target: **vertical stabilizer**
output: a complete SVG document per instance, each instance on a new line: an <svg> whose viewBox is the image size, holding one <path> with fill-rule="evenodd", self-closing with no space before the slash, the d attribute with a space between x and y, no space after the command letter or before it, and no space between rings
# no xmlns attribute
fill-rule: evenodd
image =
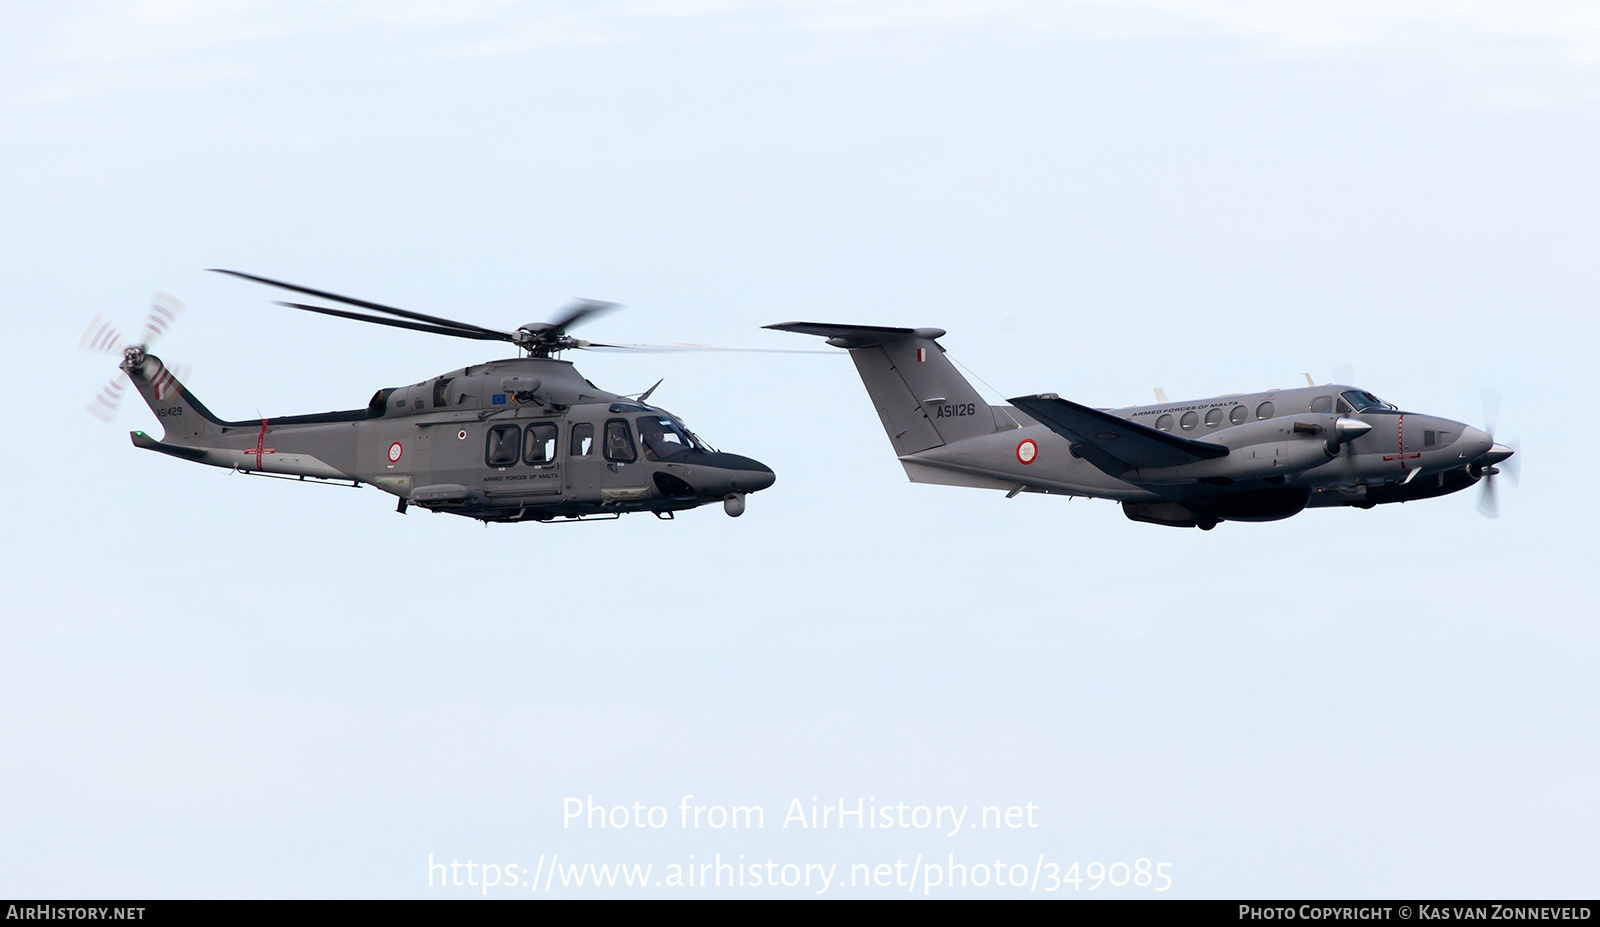
<svg viewBox="0 0 1600 927"><path fill-rule="evenodd" d="M897 328L793 322L773 325L766 328L823 336L830 345L848 349L897 455L903 456L996 431L994 414L973 386L958 372L936 340L946 332L935 328Z"/></svg>

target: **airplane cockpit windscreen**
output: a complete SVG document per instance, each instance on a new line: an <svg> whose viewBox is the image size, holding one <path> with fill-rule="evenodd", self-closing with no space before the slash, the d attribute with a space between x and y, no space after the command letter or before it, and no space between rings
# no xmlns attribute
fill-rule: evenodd
<svg viewBox="0 0 1600 927"><path fill-rule="evenodd" d="M1342 393L1341 397L1357 412L1372 410L1379 410L1388 411L1397 410L1395 406L1379 399L1370 393L1362 390L1349 390Z"/></svg>

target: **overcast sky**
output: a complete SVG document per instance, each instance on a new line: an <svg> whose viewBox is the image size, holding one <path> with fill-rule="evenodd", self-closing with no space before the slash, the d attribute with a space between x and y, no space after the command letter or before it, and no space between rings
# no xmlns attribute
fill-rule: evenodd
<svg viewBox="0 0 1600 927"><path fill-rule="evenodd" d="M707 3L81 3L17 7L0 36L0 240L14 397L0 455L5 486L0 635L0 895L51 897L468 896L481 889L428 887L427 860L653 864L722 859L839 866L829 896L911 893L841 885L852 864L938 859L967 863L1169 862L1173 897L1592 897L1600 887L1600 736L1591 419L1600 205L1600 13L1580 2ZM779 476L736 521L710 506L667 522L503 526L394 507L382 493L249 479L133 449L126 431L160 427L135 397L108 428L82 411L115 364L75 345L96 312L137 330L152 292L170 291L189 308L155 351L194 370L189 386L217 414L237 418L361 407L372 393L496 356L482 345L289 312L269 290L203 268L233 268L500 328L548 318L574 295L627 304L578 334L600 340L814 348L813 340L759 329L789 319L944 327L947 350L1002 396L1048 391L1102 407L1290 385L1340 372L1400 407L1483 425L1485 387L1504 396L1498 434L1522 447L1522 485L1502 484L1500 519L1479 516L1473 491L1422 502L1185 532L1127 521L1115 504L908 484L850 363L841 355L578 356L584 375L617 393L644 390L720 448L764 460ZM1037 827L956 833L781 827L792 798L919 806L1037 805ZM563 828L564 798L673 809L673 827L605 831ZM675 808L690 793L697 803L764 807L762 830L681 830ZM1051 895L1151 896L1152 891L1083 884ZM716 894L654 885L566 895ZM744 887L722 894L772 898L816 889ZM1027 890L990 885L952 893L1009 898Z"/></svg>

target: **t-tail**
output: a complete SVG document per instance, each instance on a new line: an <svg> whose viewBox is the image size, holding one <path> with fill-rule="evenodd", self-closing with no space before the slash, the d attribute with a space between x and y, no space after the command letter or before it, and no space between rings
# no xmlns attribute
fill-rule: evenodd
<svg viewBox="0 0 1600 927"><path fill-rule="evenodd" d="M948 358L936 339L947 333L937 328L903 328L802 322L787 322L765 328L826 337L828 345L848 349L897 455L903 458L922 451L1017 426L1015 422L998 418L1008 414L1003 408L991 408Z"/></svg>

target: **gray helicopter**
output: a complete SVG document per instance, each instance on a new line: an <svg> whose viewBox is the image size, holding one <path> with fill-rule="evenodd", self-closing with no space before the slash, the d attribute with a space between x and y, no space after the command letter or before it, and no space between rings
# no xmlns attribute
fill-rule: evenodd
<svg viewBox="0 0 1600 927"><path fill-rule="evenodd" d="M173 312L156 304L139 343L125 344L112 327L98 320L85 335L86 346L123 356L119 366L160 420L165 433L159 440L139 430L130 434L136 447L242 473L373 486L399 497L399 512L411 505L491 522L590 520L646 511L661 517L717 501L731 517L743 514L746 495L774 485L774 471L755 460L711 448L672 414L647 402L652 389L634 399L599 389L555 353L567 350L741 350L683 346L614 345L576 340L566 330L615 306L590 300L574 303L555 321L500 331L233 271L217 271L326 300L371 310L389 318L318 305L281 303L305 311L459 338L512 343L526 355L469 366L406 387L378 389L364 409L226 422L210 412L146 346L170 323ZM118 376L89 409L107 419L124 385Z"/></svg>
<svg viewBox="0 0 1600 927"><path fill-rule="evenodd" d="M1492 478L1515 452L1481 429L1440 417L1404 412L1360 388L1309 383L1308 387L1170 403L1158 389L1159 404L1110 410L1087 407L1048 393L1012 398L1009 406L989 406L949 361L938 341L944 330L791 322L766 328L825 337L829 345L848 350L909 479L918 482L996 489L1010 496L1028 492L1114 499L1133 521L1210 530L1220 521L1262 522L1288 518L1309 507L1368 507L1446 495L1484 481L1484 514L1495 514Z"/></svg>

